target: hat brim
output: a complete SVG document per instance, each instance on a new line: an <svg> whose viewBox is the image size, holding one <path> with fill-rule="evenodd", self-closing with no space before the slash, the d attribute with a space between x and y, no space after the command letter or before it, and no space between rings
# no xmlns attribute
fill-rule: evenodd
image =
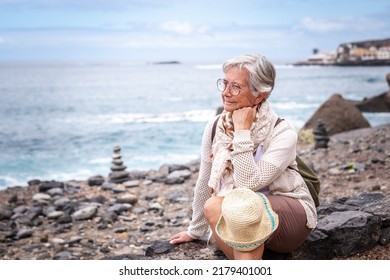
<svg viewBox="0 0 390 280"><path fill-rule="evenodd" d="M219 237L229 246L240 251L252 251L257 247L263 244L272 234L278 226L278 216L273 210L268 200L265 195L260 193L256 193L260 198L261 202L264 207L263 215L261 217L260 221L255 224L251 224L250 227L254 227L255 233L253 236L252 240L240 240L237 235L238 234L231 231L224 218L222 214L216 226L216 232ZM244 227L242 230L243 231L247 230ZM240 215L239 213L236 214Z"/></svg>

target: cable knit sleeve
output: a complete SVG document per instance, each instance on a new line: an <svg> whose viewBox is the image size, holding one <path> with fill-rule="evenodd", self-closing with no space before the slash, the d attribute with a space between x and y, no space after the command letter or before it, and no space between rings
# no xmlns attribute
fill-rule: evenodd
<svg viewBox="0 0 390 280"><path fill-rule="evenodd" d="M211 145L212 147L211 140L212 128L216 118L209 121L205 128L203 135L202 142L201 158L199 174L196 185L194 191L194 197L192 209L193 209L192 219L187 232L189 236L195 239L199 239L207 232L208 228L208 224L204 216L204 205L207 199L211 197L209 190L208 183L210 176L212 164L212 160L210 159L210 155L212 152Z"/></svg>
<svg viewBox="0 0 390 280"><path fill-rule="evenodd" d="M234 132L233 145L232 160L234 171L234 180L237 188L238 187L248 188L256 191L269 185L284 172L289 165L295 161L296 153L297 133L287 125L282 123L273 130L271 137L269 146L263 155L261 160L256 165L253 155L253 143L250 137L250 130L245 130Z"/></svg>

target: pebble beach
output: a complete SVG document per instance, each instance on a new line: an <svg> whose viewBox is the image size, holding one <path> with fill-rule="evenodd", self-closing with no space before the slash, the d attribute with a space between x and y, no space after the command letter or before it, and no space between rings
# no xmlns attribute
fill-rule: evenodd
<svg viewBox="0 0 390 280"><path fill-rule="evenodd" d="M199 170L199 161L194 161L183 165L165 164L158 170L128 172L128 176L124 182L112 183L109 177L99 175L83 180L72 180L63 182L31 180L24 186L11 187L0 191L0 259L16 260L21 259L31 260L38 259L73 259L80 260L113 259L123 256L137 256L142 258L154 243L168 240L170 236L187 228L191 219L193 191ZM376 127L356 130L331 136L327 149L314 149L314 145L301 143L298 148L298 154L306 161L310 162L317 172L321 181L320 202L325 204L339 198L355 196L364 193L380 193L389 199L390 195L390 175L388 168L390 161L390 124ZM219 259L223 257L204 244L198 249L191 250L191 244L179 245L176 255L164 255L157 258L176 259ZM371 250L347 257L349 259L390 259L390 248L388 243L385 247L378 245Z"/></svg>

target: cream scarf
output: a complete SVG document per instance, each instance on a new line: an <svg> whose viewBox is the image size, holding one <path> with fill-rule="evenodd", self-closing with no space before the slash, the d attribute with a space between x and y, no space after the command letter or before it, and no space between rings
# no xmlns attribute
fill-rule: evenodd
<svg viewBox="0 0 390 280"><path fill-rule="evenodd" d="M214 190L214 194L218 196L224 196L235 187L233 175L234 169L232 162L232 156L231 154L233 150L232 144L234 128L232 118L232 113L224 111L219 118L212 147L212 166L210 178L208 184L208 186ZM271 109L268 102L264 101L257 109L255 120L250 130L251 139L254 143L253 152L255 154L258 147L264 141L274 122L277 118L276 114Z"/></svg>

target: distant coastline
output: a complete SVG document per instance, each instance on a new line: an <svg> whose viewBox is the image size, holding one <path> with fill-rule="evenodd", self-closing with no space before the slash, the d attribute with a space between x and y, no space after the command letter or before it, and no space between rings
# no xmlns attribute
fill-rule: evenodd
<svg viewBox="0 0 390 280"><path fill-rule="evenodd" d="M313 49L312 55L305 60L292 64L295 66L314 66L312 65L321 66L390 66L390 37L389 39L377 40L373 40L354 42L344 43L340 44L336 50L332 52L321 52L317 49Z"/></svg>
<svg viewBox="0 0 390 280"><path fill-rule="evenodd" d="M315 63L308 61L303 61L292 64L295 66L390 66L390 59L386 59L388 60L380 60L360 61L348 61L336 63Z"/></svg>
<svg viewBox="0 0 390 280"><path fill-rule="evenodd" d="M180 64L180 62L178 61L161 61L157 62L152 63L156 65L167 64Z"/></svg>

